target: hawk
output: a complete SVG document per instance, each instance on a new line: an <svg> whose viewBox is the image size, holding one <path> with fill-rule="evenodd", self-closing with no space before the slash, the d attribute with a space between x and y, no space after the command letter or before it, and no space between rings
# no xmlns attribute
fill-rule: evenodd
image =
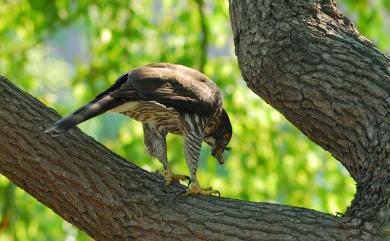
<svg viewBox="0 0 390 241"><path fill-rule="evenodd" d="M109 88L100 94L93 100L73 113L58 121L45 132L55 136L63 133L80 123L105 112L119 112L143 123L144 139L145 150L151 157L156 158L162 163L164 169L163 174L166 186L176 181L189 179L184 175L173 174L168 164L166 138L167 134L171 133L183 136L184 140L184 150L186 162L190 172L190 184L184 194L192 194L213 195L219 192L210 188L201 188L196 176L197 168L201 147L203 140L212 147L212 154L220 164L224 164L223 151L231 149L227 146L232 136L232 127L227 113L223 108L223 96L217 85L205 75L196 70L180 65L165 63L156 63L136 68L123 75Z"/></svg>

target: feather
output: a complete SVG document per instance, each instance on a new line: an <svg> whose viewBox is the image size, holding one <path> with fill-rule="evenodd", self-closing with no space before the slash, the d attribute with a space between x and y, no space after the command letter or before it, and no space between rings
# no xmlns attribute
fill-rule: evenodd
<svg viewBox="0 0 390 241"><path fill-rule="evenodd" d="M52 135L58 135L65 132L80 123L105 112L110 110L114 111L123 104L135 101L139 101L156 102L168 108L172 108L179 112L194 113L205 115L210 115L221 109L223 100L222 94L214 82L209 79L203 74L193 69L180 65L164 63L156 63L137 68L123 75L109 88L100 94L93 100L70 115L58 121L50 128L46 132Z"/></svg>
<svg viewBox="0 0 390 241"><path fill-rule="evenodd" d="M133 70L129 73L128 84L131 84L137 91L140 97L145 100L158 102L168 107L172 107L179 111L183 112L205 114L211 114L217 109L222 107L222 103L223 99L222 94L214 82L209 79L203 74L195 70L184 66L164 63L148 65Z"/></svg>
<svg viewBox="0 0 390 241"><path fill-rule="evenodd" d="M59 135L67 131L72 128L78 124L105 112L122 104L124 102L117 99L112 98L109 94L105 96L94 100L80 108L71 114L63 118L58 121L51 127L44 132L49 133L47 134L54 136Z"/></svg>
<svg viewBox="0 0 390 241"><path fill-rule="evenodd" d="M47 133L53 136L59 135L67 131L72 128L78 124L98 115L103 113L124 103L125 101L122 99L111 96L112 91L117 90L121 85L127 81L127 74L120 77L110 88L100 94L93 100L87 104L83 106L71 114L63 118L58 121L51 127L45 131Z"/></svg>

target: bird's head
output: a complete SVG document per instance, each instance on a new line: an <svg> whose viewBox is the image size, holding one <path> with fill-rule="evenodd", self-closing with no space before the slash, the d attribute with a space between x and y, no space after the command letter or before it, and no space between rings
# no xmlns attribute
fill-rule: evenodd
<svg viewBox="0 0 390 241"><path fill-rule="evenodd" d="M231 148L227 146L232 136L232 127L228 116L225 110L223 110L219 120L217 126L210 135L205 138L205 142L211 146L212 148L212 155L217 159L220 164L224 164L223 152L226 150L230 150Z"/></svg>

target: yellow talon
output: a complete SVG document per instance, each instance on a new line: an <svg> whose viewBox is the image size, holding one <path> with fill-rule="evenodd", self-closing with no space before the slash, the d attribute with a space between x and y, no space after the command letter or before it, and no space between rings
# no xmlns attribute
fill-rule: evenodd
<svg viewBox="0 0 390 241"><path fill-rule="evenodd" d="M191 183L190 185L183 194L184 195L198 194L207 196L211 196L214 194L218 194L218 196L220 196L220 192L218 190L214 190L210 187L206 188L201 188L198 183Z"/></svg>
<svg viewBox="0 0 390 241"><path fill-rule="evenodd" d="M165 185L169 185L173 183L174 182L179 182L180 180L183 181L189 180L191 179L187 176L186 175L174 174L169 170L165 170L162 174L165 180Z"/></svg>

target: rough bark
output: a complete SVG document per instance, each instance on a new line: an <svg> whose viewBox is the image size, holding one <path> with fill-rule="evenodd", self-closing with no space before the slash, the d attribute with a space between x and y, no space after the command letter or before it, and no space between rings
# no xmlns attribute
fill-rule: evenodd
<svg viewBox="0 0 390 241"><path fill-rule="evenodd" d="M148 240L152 241L161 240L308 240L359 240L363 236L367 237L372 235L355 224L344 225L344 218L337 217L308 209L263 203L254 203L216 197L184 196L179 195L186 188L177 184L168 187L163 185L163 179L155 174L149 173L122 159L77 129L56 138L48 136L43 131L60 117L31 96L19 90L7 80L0 77L0 172L26 191L67 220L86 232L97 240Z"/></svg>
<svg viewBox="0 0 390 241"><path fill-rule="evenodd" d="M370 233L382 235L383 239L390 240L390 117L389 113L390 95L390 60L366 39L360 35L348 19L337 9L334 1L330 0L272 0L230 0L230 12L237 56L242 74L250 89L278 110L311 139L327 150L345 166L357 183L357 191L354 201L345 216Z"/></svg>
<svg viewBox="0 0 390 241"><path fill-rule="evenodd" d="M390 85L390 61L371 44L357 33L353 26L335 8L332 1L231 0L230 8L237 55L243 76L252 90L280 111L309 137L334 155L349 171L357 183L357 194L345 217L337 217L307 209L266 203L254 203L215 197L184 197L178 194L185 189L181 185L164 186L161 177L147 172L124 160L77 130L56 138L49 137L42 131L58 119L58 115L4 79L0 78L0 172L67 220L85 231L97 240L335 240L389 240L389 191L389 141L390 131L388 110Z"/></svg>

